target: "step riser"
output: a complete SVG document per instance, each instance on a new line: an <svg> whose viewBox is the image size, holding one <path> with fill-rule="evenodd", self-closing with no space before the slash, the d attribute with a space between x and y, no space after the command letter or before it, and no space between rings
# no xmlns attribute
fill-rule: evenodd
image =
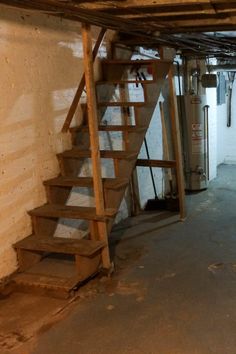
<svg viewBox="0 0 236 354"><path fill-rule="evenodd" d="M58 159L61 173L61 175L65 177L68 176L73 177L77 177L79 174L82 168L84 163L84 159L79 160L81 159L68 158L61 155L57 157L59 158Z"/></svg>
<svg viewBox="0 0 236 354"><path fill-rule="evenodd" d="M43 257L43 255L41 252L35 251L25 250L21 249L17 249L16 251L17 253L17 257L19 269L20 272L26 271L27 270L34 265L40 262Z"/></svg>
<svg viewBox="0 0 236 354"><path fill-rule="evenodd" d="M76 266L79 278L83 281L94 275L99 272L99 270L101 266L101 250L97 252L92 256L91 257L75 256Z"/></svg>
<svg viewBox="0 0 236 354"><path fill-rule="evenodd" d="M66 204L67 201L69 197L72 187L67 187L49 186L45 186L46 190L47 198L48 203L53 204L62 204L62 205Z"/></svg>
<svg viewBox="0 0 236 354"><path fill-rule="evenodd" d="M84 161L89 158L75 158L63 156L61 156L57 158L59 158L59 162L62 176L67 177L65 176L76 177L78 176L80 172L84 162ZM110 160L111 162L109 166L115 166L120 165L121 161L122 162L128 166L131 161L136 161L136 159L135 158L123 159L115 159L109 158L106 160ZM116 167L109 167L114 169L112 170L114 171L109 171L112 175L118 177L118 176L127 177L126 173L118 174L116 174ZM100 162L103 163L103 157ZM91 160L89 157L90 163L91 166Z"/></svg>
<svg viewBox="0 0 236 354"><path fill-rule="evenodd" d="M34 216L31 216L33 225L33 231L35 235L45 235L45 237L52 237L57 227L57 225L58 219L52 218L48 218L36 216L32 215Z"/></svg>
<svg viewBox="0 0 236 354"><path fill-rule="evenodd" d="M65 205L68 200L68 198L73 187L67 186L59 186L61 187L55 186L46 186L47 194L47 199L49 204L56 204ZM121 194L121 190L127 189L126 188L126 186L120 186L118 189L110 187L111 188L108 187L104 188L103 191L105 199L105 205L106 209L109 204L108 202L110 194L117 193ZM87 196L88 190L89 188L92 192L93 190L93 186L89 186L85 187L80 187L81 193L84 190Z"/></svg>
<svg viewBox="0 0 236 354"><path fill-rule="evenodd" d="M17 292L18 293L30 294L34 294L38 296L43 296L57 299L61 299L65 300L68 299L73 298L75 294L75 290L73 288L71 289L66 290L63 288L58 287L55 289L50 285L47 286L49 287L43 286L39 285L41 284L36 284L28 282L22 283L23 282L17 280L13 280L13 291Z"/></svg>
<svg viewBox="0 0 236 354"><path fill-rule="evenodd" d="M124 73L129 74L128 79L132 78L132 80L134 79L135 81L136 77L136 70L135 68L138 68L138 65L133 63L121 64L119 66L119 63L115 64L112 63L102 62L102 67L103 79L104 81L108 81L115 80L120 81ZM144 65L140 65L139 72L143 72L147 75L147 68L148 68L152 67L153 68L153 72L148 79L153 80L155 79L155 71L153 67L152 64L148 63ZM131 74L129 69L133 68L134 66L134 69Z"/></svg>
<svg viewBox="0 0 236 354"><path fill-rule="evenodd" d="M114 64L113 66L105 65L102 62L102 73L103 79L104 81L115 80L121 80L122 76L123 76L125 67L119 66L117 64L115 71L114 68Z"/></svg>
<svg viewBox="0 0 236 354"><path fill-rule="evenodd" d="M44 295L57 298L68 298L74 295L74 293L79 286L85 281L97 274L100 270L102 266L101 250L98 251L90 257L75 255L74 260L71 260L71 267L74 267L76 271L76 278L72 277L71 279L55 278L47 278L42 273L42 279L40 273L35 274L30 272L30 268L40 262L43 258L44 252L35 252L19 249L17 251L19 266L19 272L13 280L13 290L24 292L35 293L39 295ZM63 282L58 282L58 279Z"/></svg>
<svg viewBox="0 0 236 354"><path fill-rule="evenodd" d="M113 137L116 141L121 135L121 137L120 141L122 142L122 136L127 135L129 140L129 136L133 136L136 138L138 135L143 133L144 129L142 128L135 130L130 130L124 131L126 130L101 130L99 131L99 135L100 147L104 145L104 142L108 142L108 137L110 138L109 139L113 140ZM78 132L73 132L73 146L82 150L86 150L90 147L83 144L81 144L81 138L86 140L89 141L89 131L84 129L82 130L78 130ZM128 146L128 150L131 149L131 145L129 148Z"/></svg>
<svg viewBox="0 0 236 354"><path fill-rule="evenodd" d="M81 281L83 281L94 274L98 271L101 265L101 249L89 257L78 255L74 255L75 261L75 266L77 270L78 278ZM19 268L19 272L23 272L29 269L34 265L40 262L43 258L50 253L43 251L34 251L22 249L17 249L17 256Z"/></svg>
<svg viewBox="0 0 236 354"><path fill-rule="evenodd" d="M117 148L127 150L131 150L133 146L129 143L131 139L139 139L138 135L143 134L143 130L135 131L103 131L99 134L100 146L104 146L105 147L109 142L109 140L114 141L116 141L116 144ZM73 148L79 149L82 150L86 150L86 148L81 143L79 136L83 136L83 137L87 136L89 140L89 132L79 132L77 138L75 137L73 140ZM126 144L124 149L124 140ZM76 135L75 132L74 135Z"/></svg>

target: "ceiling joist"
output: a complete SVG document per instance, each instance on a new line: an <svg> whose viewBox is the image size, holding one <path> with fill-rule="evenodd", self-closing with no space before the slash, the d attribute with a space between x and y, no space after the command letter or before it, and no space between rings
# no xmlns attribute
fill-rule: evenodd
<svg viewBox="0 0 236 354"><path fill-rule="evenodd" d="M197 1L193 0L107 0L100 1L94 0L0 0L1 3L26 9L33 11L39 11L48 14L76 21L90 23L102 27L108 28L129 34L128 40L133 40L134 46L137 41L143 42L144 46L153 46L168 45L187 53L191 53L197 55L228 56L236 53L236 45L235 36L231 37L226 34L220 36L216 35L204 34L206 32L236 31L236 0L201 0Z"/></svg>

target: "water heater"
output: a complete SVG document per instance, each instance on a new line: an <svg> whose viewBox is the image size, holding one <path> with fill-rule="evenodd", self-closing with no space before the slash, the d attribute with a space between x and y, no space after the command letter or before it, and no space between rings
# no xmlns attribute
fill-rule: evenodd
<svg viewBox="0 0 236 354"><path fill-rule="evenodd" d="M204 95L187 94L181 99L182 105L182 126L183 146L184 154L185 170L186 190L190 190L194 191L206 189L208 187L209 173L209 158L208 153L209 149L208 126L208 111L209 107L206 102L206 96Z"/></svg>

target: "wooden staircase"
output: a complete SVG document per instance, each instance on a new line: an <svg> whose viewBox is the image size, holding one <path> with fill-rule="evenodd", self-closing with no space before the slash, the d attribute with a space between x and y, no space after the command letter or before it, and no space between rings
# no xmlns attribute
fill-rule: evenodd
<svg viewBox="0 0 236 354"><path fill-rule="evenodd" d="M70 128L74 144L71 150L65 151L57 155L62 173L57 177L44 182L47 193L47 203L29 212L32 219L33 229L33 234L14 245L18 256L19 270L13 279L16 288L21 289L40 290L63 296L69 296L77 286L95 274L101 269L109 272L111 268L108 237L133 171L147 130L157 103L163 84L167 76L171 77L172 62L159 60L103 60L101 64L103 69L103 80L97 83L93 90L92 57L91 45L89 37L89 27L85 25L83 29L83 35L85 55L85 77L88 100L83 125ZM56 237L54 235L58 222L62 218L66 219L89 220L89 233L87 238L75 239ZM94 190L95 202L94 207L68 205L67 201L73 187L90 188ZM122 136L122 150L99 150L99 136L101 132L109 133L120 132ZM136 68L151 69L152 74L149 79L141 82L129 76L130 68ZM103 118L108 107L120 107L120 124L112 122L105 124ZM130 84L138 84L143 93L143 101L133 101L129 99L128 88ZM103 177L101 170L102 160L111 160L113 164L113 177ZM91 160L93 168L93 175L83 177L79 176L81 166L86 159ZM101 100L99 91L103 93L107 91L108 101ZM81 140L88 141L87 146L80 147ZM112 100L118 90L120 98ZM172 123L176 126L176 118L173 113ZM172 161L171 167L177 167L177 161ZM96 102L94 93L95 87L97 91ZM175 148L180 143L176 140ZM182 177L177 175L180 182Z"/></svg>

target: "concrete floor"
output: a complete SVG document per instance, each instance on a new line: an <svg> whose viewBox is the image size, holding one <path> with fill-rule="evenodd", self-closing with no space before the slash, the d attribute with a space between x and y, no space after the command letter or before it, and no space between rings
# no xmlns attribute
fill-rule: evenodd
<svg viewBox="0 0 236 354"><path fill-rule="evenodd" d="M176 216L165 214L149 214L130 219L118 225L113 234L113 249L117 266L117 270L112 280L96 279L83 288L71 304L58 300L33 299L31 303L43 312L47 311L48 317L31 314L28 306L31 322L24 319L27 314L22 315L22 327L17 323L18 331L23 337L17 344L10 345L4 338L14 332L11 328L0 337L0 342L5 343L0 353L35 354L123 354L128 353L145 354L236 354L236 166L223 166L219 167L219 177L212 183L207 191L187 197L188 207L188 218L184 223L178 222ZM24 322L27 322L27 331L30 335L24 337ZM13 299L2 299L5 307ZM45 319L38 325L38 318ZM9 325L9 320L5 316L5 321ZM34 325L34 330L29 326Z"/></svg>

